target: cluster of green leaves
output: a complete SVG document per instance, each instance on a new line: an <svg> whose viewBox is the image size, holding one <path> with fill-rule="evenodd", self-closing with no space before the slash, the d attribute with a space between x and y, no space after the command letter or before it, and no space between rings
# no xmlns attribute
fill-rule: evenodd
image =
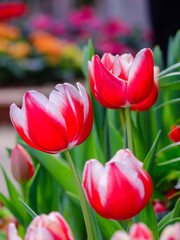
<svg viewBox="0 0 180 240"><path fill-rule="evenodd" d="M148 111L140 113L136 112L132 112L133 131L135 146L135 152L138 159L144 162L143 167L150 175L153 181L154 189L153 198L158 198L163 199L167 190L173 187L180 175L180 166L178 157L180 152L179 144L170 144L168 137L168 133L170 129L178 120L179 106L178 104L177 91L180 87L178 77L180 72L173 72L180 67L180 63L175 64L180 56L174 57L173 52L177 55L177 49L174 47L180 47L180 36L178 32L174 39L170 40L169 46L168 63L170 67L163 71L159 75L159 81L160 91L158 100L154 107ZM75 239L82 240L87 238L80 204L72 174L63 154L55 156L35 150L30 147L20 140L18 140L26 149L30 153L35 165L36 171L33 177L28 183L25 188L27 196L23 196L13 185L3 169L3 173L6 181L9 193L9 199L0 194L0 200L13 214L25 229L31 220L36 214L47 213L54 211L59 211L65 218L69 224L74 234ZM86 161L93 158L97 159L104 164L107 161L120 149L127 147L126 134L126 127L123 120L124 112L116 110L107 109L100 105L93 97L89 88L88 81L87 61L91 59L94 53L92 44L90 40L88 44L84 49L84 60L82 68L84 74L87 82L87 87L92 101L94 114L94 123L92 132L85 142L70 151L80 176L82 176L83 167ZM158 224L151 202L146 207L140 214L133 218L133 222L144 222L152 231L154 235L154 239L157 240L159 235L166 225L180 221L180 200L178 200L172 211L167 214ZM109 240L115 231L122 229L128 230L129 227L127 221L116 221L104 219L97 214L90 208L91 215L96 236L96 240ZM160 66L163 70L162 53L157 46L154 51L155 64ZM22 230L21 235L24 235Z"/></svg>

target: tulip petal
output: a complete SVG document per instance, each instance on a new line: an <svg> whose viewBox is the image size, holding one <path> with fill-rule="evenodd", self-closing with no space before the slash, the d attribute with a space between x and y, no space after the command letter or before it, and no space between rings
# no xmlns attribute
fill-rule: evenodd
<svg viewBox="0 0 180 240"><path fill-rule="evenodd" d="M113 109L116 109L120 107L115 107L115 106L107 102L106 99L104 99L99 95L97 90L96 87L96 83L94 77L93 66L92 62L89 61L88 63L89 79L89 80L91 91L93 95L97 100L99 103L105 107Z"/></svg>
<svg viewBox="0 0 180 240"><path fill-rule="evenodd" d="M18 236L17 232L16 227L14 223L10 223L7 228L7 240L23 240Z"/></svg>
<svg viewBox="0 0 180 240"><path fill-rule="evenodd" d="M35 91L31 91L26 93L25 98L25 103L27 122L27 128L28 134L31 140L45 152L50 152L54 153L67 148L68 143L67 140L66 125L63 117L60 113L57 107L52 103L43 95Z"/></svg>
<svg viewBox="0 0 180 240"><path fill-rule="evenodd" d="M95 55L92 60L93 66L92 65L94 75L95 83L95 87L97 91L103 100L105 99L106 102L115 107L120 107L126 104L127 100L127 83L121 79L117 77L116 77L111 73L108 70L102 63L98 56L96 55Z"/></svg>
<svg viewBox="0 0 180 240"><path fill-rule="evenodd" d="M115 57L111 54L109 53L105 53L102 58L101 60L103 64L109 71L112 70L115 59Z"/></svg>
<svg viewBox="0 0 180 240"><path fill-rule="evenodd" d="M148 227L143 223L135 223L137 224L133 224L130 230L130 237L132 240L143 239L149 240L153 240L153 236L152 233Z"/></svg>
<svg viewBox="0 0 180 240"><path fill-rule="evenodd" d="M129 76L127 86L128 84L128 99L131 104L136 104L141 102L146 98L147 98L151 91L153 86L153 68L154 64L153 57L152 53L150 49L142 49L136 56L133 62L129 72Z"/></svg>
<svg viewBox="0 0 180 240"><path fill-rule="evenodd" d="M21 109L20 109L14 104L13 103L10 107L10 117L13 124L18 133L23 140L30 146L36 149L41 150L41 148L40 148L30 140L27 130L27 125L25 112L24 107Z"/></svg>

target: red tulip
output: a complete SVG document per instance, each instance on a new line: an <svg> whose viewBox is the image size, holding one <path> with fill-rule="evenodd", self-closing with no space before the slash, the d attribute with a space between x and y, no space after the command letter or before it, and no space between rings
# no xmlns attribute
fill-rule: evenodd
<svg viewBox="0 0 180 240"><path fill-rule="evenodd" d="M7 240L23 240L18 236L17 232L16 227L14 223L10 223L7 228Z"/></svg>
<svg viewBox="0 0 180 240"><path fill-rule="evenodd" d="M115 57L109 53L105 53L101 60L97 55L93 56L92 61L88 61L88 66L91 90L95 98L104 106L109 108L116 109L122 107L129 107L136 104L141 102L147 98L150 94L153 87L153 68L154 64L153 57L152 53L150 49L143 49L134 57L130 54L124 54L120 56L116 55Z"/></svg>
<svg viewBox="0 0 180 240"><path fill-rule="evenodd" d="M17 144L12 151L11 156L11 170L14 177L18 182L25 182L27 181L33 176L34 172L34 168L32 160L30 156L27 152L21 145Z"/></svg>
<svg viewBox="0 0 180 240"><path fill-rule="evenodd" d="M158 200L153 200L152 202L154 211L156 212L154 213L161 213L166 212L166 204L161 201L157 199Z"/></svg>
<svg viewBox="0 0 180 240"><path fill-rule="evenodd" d="M158 89L158 80L157 75L158 75L160 70L158 66L155 66L154 69L154 82L153 87L149 95L146 99L139 103L131 107L131 110L144 111L145 111L152 107L156 101L158 97L159 90Z"/></svg>
<svg viewBox="0 0 180 240"><path fill-rule="evenodd" d="M136 159L134 155L127 148L126 150L119 150L113 158L103 166L101 163L94 159L89 160L86 164L83 173L83 187L88 200L90 204L98 214L105 218L118 220L122 220L131 218L138 214L148 203L150 199L152 192L152 184L151 180L149 176L142 168L142 163Z"/></svg>
<svg viewBox="0 0 180 240"><path fill-rule="evenodd" d="M171 131L169 133L169 137L171 141L175 142L179 142L180 140L180 126L178 125L174 125L171 129Z"/></svg>
<svg viewBox="0 0 180 240"><path fill-rule="evenodd" d="M88 94L85 88L79 83L77 84L79 91L76 88L69 84L66 83L57 85L55 90L52 91L48 100L43 94L41 94L35 91L30 91L26 93L23 99L23 105L21 110L14 104L11 105L10 110L10 115L12 123L23 140L32 147L45 152L52 153L56 153L63 150L70 149L86 140L92 128L93 118L93 114L92 105Z"/></svg>
<svg viewBox="0 0 180 240"><path fill-rule="evenodd" d="M161 234L160 239L161 240L179 240L180 234L180 222L178 222L172 225L169 225L165 228Z"/></svg>
<svg viewBox="0 0 180 240"><path fill-rule="evenodd" d="M25 3L21 2L15 2L11 3L1 3L0 6L0 20L8 20L14 17L18 17L22 15L27 11L28 7Z"/></svg>
<svg viewBox="0 0 180 240"><path fill-rule="evenodd" d="M25 240L72 240L74 239L70 228L64 218L57 212L52 212L48 215L43 214L41 215L36 217L31 223L28 228L25 236Z"/></svg>

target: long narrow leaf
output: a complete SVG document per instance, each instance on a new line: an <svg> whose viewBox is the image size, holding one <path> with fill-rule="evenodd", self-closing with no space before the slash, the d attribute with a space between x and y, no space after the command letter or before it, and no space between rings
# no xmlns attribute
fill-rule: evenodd
<svg viewBox="0 0 180 240"><path fill-rule="evenodd" d="M180 102L180 98L175 98L177 99L173 99L166 102L162 104L161 104L158 106L154 108L154 111L169 104L171 104L175 103Z"/></svg>
<svg viewBox="0 0 180 240"><path fill-rule="evenodd" d="M164 152L170 149L171 148L175 147L179 145L180 145L180 142L176 142L178 143L174 143L167 146L161 149L156 155L156 157L163 153Z"/></svg>
<svg viewBox="0 0 180 240"><path fill-rule="evenodd" d="M20 201L22 205L32 218L36 217L38 215L23 201L20 197L19 200Z"/></svg>
<svg viewBox="0 0 180 240"><path fill-rule="evenodd" d="M172 160L161 162L163 163L158 163L157 166L161 166L168 165L179 162L180 161L180 157L174 159L170 159Z"/></svg>
<svg viewBox="0 0 180 240"><path fill-rule="evenodd" d="M160 81L161 79L162 81L162 79L171 77L180 75L180 72L175 72L171 73L158 77Z"/></svg>
<svg viewBox="0 0 180 240"><path fill-rule="evenodd" d="M159 77L173 70L178 68L179 66L180 68L180 63L177 63L167 68L159 73L158 76Z"/></svg>

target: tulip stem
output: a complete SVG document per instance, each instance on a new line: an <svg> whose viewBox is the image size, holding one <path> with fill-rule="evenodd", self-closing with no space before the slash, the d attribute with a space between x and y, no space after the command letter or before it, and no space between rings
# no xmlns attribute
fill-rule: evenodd
<svg viewBox="0 0 180 240"><path fill-rule="evenodd" d="M122 124L123 129L123 133L125 131L126 117L125 119L124 109L122 108L120 108L120 116Z"/></svg>
<svg viewBox="0 0 180 240"><path fill-rule="evenodd" d="M81 205L84 218L87 232L88 238L88 240L95 240L94 232L93 227L91 220L87 202L83 189L81 185L81 182L78 173L71 156L69 151L65 151L64 153L65 155L71 170L74 178L78 193Z"/></svg>
<svg viewBox="0 0 180 240"><path fill-rule="evenodd" d="M133 136L132 128L131 119L130 108L125 108L126 123L127 129L127 135L128 143L128 147L132 153L135 153L134 149Z"/></svg>

